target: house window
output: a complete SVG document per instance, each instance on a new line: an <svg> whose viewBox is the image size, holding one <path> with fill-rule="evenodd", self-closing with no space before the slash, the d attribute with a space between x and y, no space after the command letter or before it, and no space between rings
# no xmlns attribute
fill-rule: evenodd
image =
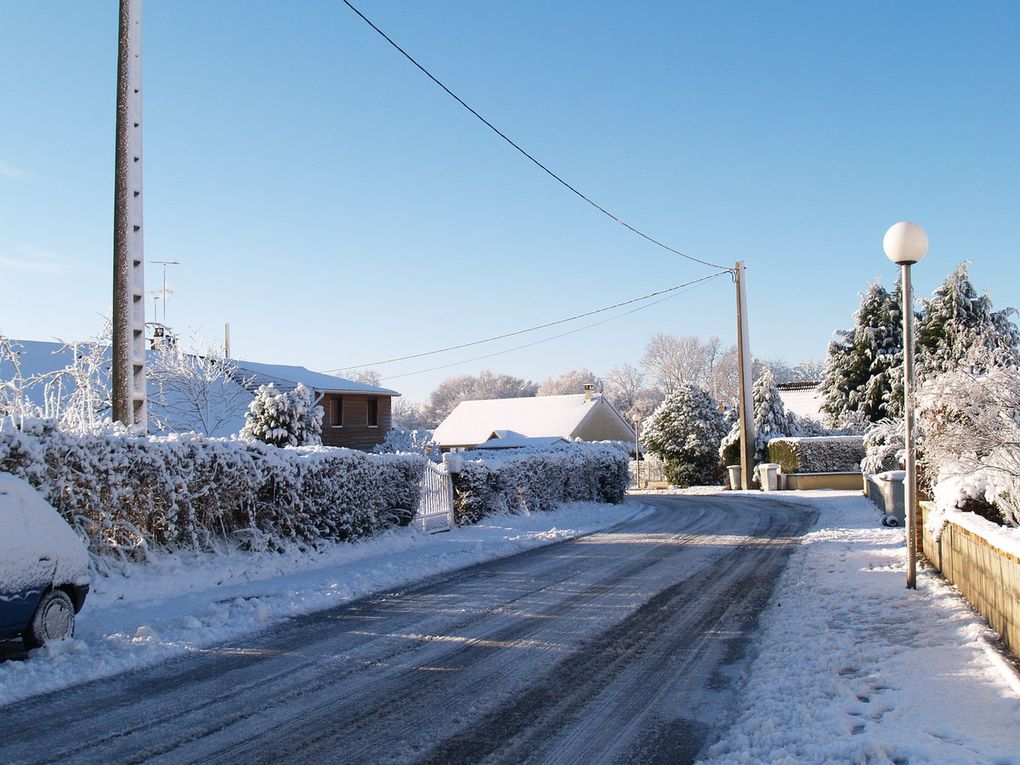
<svg viewBox="0 0 1020 765"><path fill-rule="evenodd" d="M376 427L379 425L378 406L378 398L369 398L367 401L367 423L369 427Z"/></svg>
<svg viewBox="0 0 1020 765"><path fill-rule="evenodd" d="M330 422L332 427L343 427L343 396L335 396L331 402L331 418Z"/></svg>

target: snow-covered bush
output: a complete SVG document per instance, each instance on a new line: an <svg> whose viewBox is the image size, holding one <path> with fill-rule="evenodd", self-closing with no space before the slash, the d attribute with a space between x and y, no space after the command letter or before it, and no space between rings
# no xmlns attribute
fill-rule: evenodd
<svg viewBox="0 0 1020 765"><path fill-rule="evenodd" d="M726 432L725 420L715 400L706 392L692 385L681 384L676 391L668 396L645 422L642 434L642 443L649 452L664 461L666 479L673 485L682 487L720 483L723 475L723 466L719 457L718 444Z"/></svg>
<svg viewBox="0 0 1020 765"><path fill-rule="evenodd" d="M924 448L920 456L922 486L943 503L953 507L991 505L997 512L987 514L992 517L998 515L1009 525L1020 526L1020 369L1008 363L997 363L978 373L973 372L975 364L963 363L955 370L929 379L920 387L918 419L925 432Z"/></svg>
<svg viewBox="0 0 1020 765"><path fill-rule="evenodd" d="M623 501L628 483L627 465L630 447L614 443L574 443L543 449L535 448L513 449L498 454L490 452L467 452L457 455L451 466L456 497L455 510L457 523L473 523L489 513L498 512L528 513L534 511L555 509L561 503L575 501L618 503Z"/></svg>
<svg viewBox="0 0 1020 765"><path fill-rule="evenodd" d="M857 472L864 456L864 436L824 436L803 438L794 437L772 439L768 445L768 457L771 462L780 464L784 473L806 473Z"/></svg>
<svg viewBox="0 0 1020 765"><path fill-rule="evenodd" d="M425 428L412 429L396 426L388 431L382 444L376 444L373 448L373 452L382 454L405 453L421 454L434 461L439 461L441 455L438 447L433 440L433 431Z"/></svg>
<svg viewBox="0 0 1020 765"><path fill-rule="evenodd" d="M904 427L902 421L885 419L877 423L866 432L864 436L865 456L860 465L862 471L868 473L880 473L892 470L904 470L905 449L904 434ZM919 433L914 436L920 441Z"/></svg>
<svg viewBox="0 0 1020 765"><path fill-rule="evenodd" d="M349 540L369 535L398 519L404 522L416 508L425 458L413 455L372 455L345 449L314 447L280 449L259 442L205 438L194 434L147 438L111 432L73 436L48 424L32 425L24 430L0 430L0 470L26 478L88 541L100 564L116 559L144 557L147 547L213 549L222 544L239 544L256 549L276 549L288 542L313 545L322 540Z"/></svg>
<svg viewBox="0 0 1020 765"><path fill-rule="evenodd" d="M308 446L320 444L323 409L314 403L312 391L300 383L291 391L278 390L271 384L259 386L245 416L245 425L241 432L242 438L253 439L277 446Z"/></svg>

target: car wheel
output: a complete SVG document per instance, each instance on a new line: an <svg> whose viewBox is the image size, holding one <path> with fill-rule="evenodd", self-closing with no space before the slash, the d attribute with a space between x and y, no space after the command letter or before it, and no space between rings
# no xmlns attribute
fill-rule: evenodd
<svg viewBox="0 0 1020 765"><path fill-rule="evenodd" d="M43 596L29 625L21 637L27 649L38 648L55 641L71 638L74 632L75 614L74 606L69 596L63 590L52 590Z"/></svg>

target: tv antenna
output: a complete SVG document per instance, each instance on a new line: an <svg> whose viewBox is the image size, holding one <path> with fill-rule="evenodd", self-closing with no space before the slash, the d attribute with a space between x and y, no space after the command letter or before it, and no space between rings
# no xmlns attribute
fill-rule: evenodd
<svg viewBox="0 0 1020 765"><path fill-rule="evenodd" d="M180 265L179 261L149 261L152 263L162 265L162 289L158 291L153 291L161 293L162 299L163 317L162 324L166 327L166 307L168 294L172 294L172 290L168 290L166 275L167 266Z"/></svg>

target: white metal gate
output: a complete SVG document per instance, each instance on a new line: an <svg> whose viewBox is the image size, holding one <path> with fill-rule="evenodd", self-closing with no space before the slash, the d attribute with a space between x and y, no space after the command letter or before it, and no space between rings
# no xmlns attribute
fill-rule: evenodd
<svg viewBox="0 0 1020 765"><path fill-rule="evenodd" d="M444 465L428 462L422 480L418 508L412 524L420 530L429 533L451 530L455 526L453 506L453 488L450 474Z"/></svg>

